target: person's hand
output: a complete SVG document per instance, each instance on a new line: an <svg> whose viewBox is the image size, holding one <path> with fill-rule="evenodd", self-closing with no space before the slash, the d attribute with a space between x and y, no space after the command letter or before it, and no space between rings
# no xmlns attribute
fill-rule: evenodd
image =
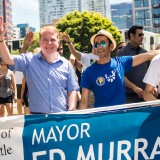
<svg viewBox="0 0 160 160"><path fill-rule="evenodd" d="M155 98L157 98L159 94L158 88L156 86L153 91L153 94Z"/></svg>
<svg viewBox="0 0 160 160"><path fill-rule="evenodd" d="M28 47L33 44L34 40L34 33L31 31L27 32L27 33L24 39L24 46L27 47Z"/></svg>
<svg viewBox="0 0 160 160"><path fill-rule="evenodd" d="M14 97L14 103L18 102L17 101L17 97Z"/></svg>
<svg viewBox="0 0 160 160"><path fill-rule="evenodd" d="M143 89L142 89L138 87L137 86L134 90L135 93L137 94L139 98L143 98Z"/></svg>
<svg viewBox="0 0 160 160"><path fill-rule="evenodd" d="M60 32L59 35L60 39L65 41L66 42L70 42L70 40L71 42L70 37L67 33L63 32L64 33Z"/></svg>
<svg viewBox="0 0 160 160"><path fill-rule="evenodd" d="M6 25L7 24L3 23L3 19L1 15L0 17L0 41L3 41L5 39L6 29Z"/></svg>

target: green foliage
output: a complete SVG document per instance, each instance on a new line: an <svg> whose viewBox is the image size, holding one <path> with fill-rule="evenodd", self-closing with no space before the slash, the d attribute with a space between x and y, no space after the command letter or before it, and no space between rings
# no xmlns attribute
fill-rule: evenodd
<svg viewBox="0 0 160 160"><path fill-rule="evenodd" d="M35 32L34 35L34 43L28 48L28 52L33 52L35 48L39 47L39 32Z"/></svg>
<svg viewBox="0 0 160 160"><path fill-rule="evenodd" d="M113 23L108 19L102 16L100 13L96 12L87 12L89 11L82 12L74 11L76 12L71 12L64 17L60 19L60 20L56 25L56 26L60 31L61 32L65 32L69 34L72 39L73 42L76 49L82 52L91 52L92 47L90 43L90 39L92 35L98 32L99 30L104 29L110 32L113 36L117 42L117 43L121 41L122 37L116 26L113 26ZM67 58L70 54L68 48L65 43L64 48L64 54Z"/></svg>
<svg viewBox="0 0 160 160"><path fill-rule="evenodd" d="M11 54L14 55L18 55L19 54L19 50L12 50Z"/></svg>

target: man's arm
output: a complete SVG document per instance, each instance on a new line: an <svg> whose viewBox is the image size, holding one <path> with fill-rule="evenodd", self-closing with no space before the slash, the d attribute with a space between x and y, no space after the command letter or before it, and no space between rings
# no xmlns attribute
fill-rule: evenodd
<svg viewBox="0 0 160 160"><path fill-rule="evenodd" d="M143 96L144 100L147 101L157 100L153 94L154 93L154 89L155 87L149 84L146 84L146 87L144 91Z"/></svg>
<svg viewBox="0 0 160 160"><path fill-rule="evenodd" d="M17 86L16 85L14 73L12 71L11 76L11 84L13 88L14 96L15 97L13 97L15 102L17 102Z"/></svg>
<svg viewBox="0 0 160 160"><path fill-rule="evenodd" d="M81 59L81 53L75 49L73 44L71 40L69 35L66 33L60 33L60 38L65 41L68 45L70 51L75 57L79 62Z"/></svg>
<svg viewBox="0 0 160 160"><path fill-rule="evenodd" d="M128 80L129 79L125 77L125 86L127 86L127 87L132 89L138 96L140 98L144 97L143 96L143 89L140 88L135 85L135 84Z"/></svg>
<svg viewBox="0 0 160 160"><path fill-rule="evenodd" d="M151 50L151 51L141 54L134 56L132 56L133 62L132 63L132 67L134 67L145 62L150 60L154 57L160 53L160 50Z"/></svg>
<svg viewBox="0 0 160 160"><path fill-rule="evenodd" d="M32 45L34 41L34 33L31 31L27 32L27 33L24 39L24 43L22 48L20 49L20 53L26 53L30 45Z"/></svg>
<svg viewBox="0 0 160 160"><path fill-rule="evenodd" d="M89 98L90 90L86 89L87 88L82 88L82 93L81 100L80 104L79 109L87 109L88 107L88 102Z"/></svg>
<svg viewBox="0 0 160 160"><path fill-rule="evenodd" d="M6 45L5 40L6 28L6 24L3 23L3 19L0 15L0 55L5 63L9 65L14 65L14 59L13 58L10 54L8 47Z"/></svg>
<svg viewBox="0 0 160 160"><path fill-rule="evenodd" d="M76 110L77 106L77 91L70 91L72 92L68 92L68 111L71 111Z"/></svg>

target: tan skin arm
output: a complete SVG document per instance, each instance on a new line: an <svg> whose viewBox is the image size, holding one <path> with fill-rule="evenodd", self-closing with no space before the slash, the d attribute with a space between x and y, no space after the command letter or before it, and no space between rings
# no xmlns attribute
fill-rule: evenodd
<svg viewBox="0 0 160 160"><path fill-rule="evenodd" d="M150 101L157 100L157 98L155 98L154 94L153 96L154 90L155 87L149 84L146 84L146 87L143 94L143 97L145 101Z"/></svg>
<svg viewBox="0 0 160 160"><path fill-rule="evenodd" d="M17 87L16 86L14 73L12 71L11 76L11 84L13 89L14 95L14 101L17 102Z"/></svg>
<svg viewBox="0 0 160 160"><path fill-rule="evenodd" d="M145 62L150 60L154 57L160 53L160 50L151 50L151 51L141 54L134 56L132 56L132 61L133 59L132 66L133 67L134 67Z"/></svg>
<svg viewBox="0 0 160 160"><path fill-rule="evenodd" d="M125 77L125 86L127 86L127 87L132 89L138 96L140 98L144 97L143 96L143 89L140 88L135 85L135 84L128 80L129 79Z"/></svg>
<svg viewBox="0 0 160 160"><path fill-rule="evenodd" d="M87 109L88 107L88 102L89 98L90 90L85 88L82 88L82 93L81 100L80 104L79 109Z"/></svg>
<svg viewBox="0 0 160 160"><path fill-rule="evenodd" d="M60 38L65 41L68 45L70 51L75 57L79 62L81 59L81 53L75 49L75 48L71 40L69 35L66 33L60 33Z"/></svg>
<svg viewBox="0 0 160 160"><path fill-rule="evenodd" d="M71 63L74 69L75 69L75 56L74 59L72 53L69 58L69 60Z"/></svg>
<svg viewBox="0 0 160 160"><path fill-rule="evenodd" d="M23 99L23 97L25 89L25 82L26 82L24 77L23 76L22 82L21 95L21 101L22 105L24 100Z"/></svg>
<svg viewBox="0 0 160 160"><path fill-rule="evenodd" d="M71 111L76 110L77 106L77 91L70 91L72 92L68 92L68 111Z"/></svg>
<svg viewBox="0 0 160 160"><path fill-rule="evenodd" d="M3 19L0 15L0 55L5 63L6 64L10 65L14 65L14 60L12 56L10 54L8 47L6 46L5 39L6 29L7 31L6 26L7 25L3 23Z"/></svg>

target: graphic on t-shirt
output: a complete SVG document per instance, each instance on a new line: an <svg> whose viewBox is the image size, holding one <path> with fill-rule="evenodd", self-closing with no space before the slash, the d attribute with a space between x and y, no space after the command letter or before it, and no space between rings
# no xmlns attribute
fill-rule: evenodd
<svg viewBox="0 0 160 160"><path fill-rule="evenodd" d="M108 82L113 82L115 80L115 76L116 70L112 70L111 73L111 75L109 75L105 74L105 77Z"/></svg>
<svg viewBox="0 0 160 160"><path fill-rule="evenodd" d="M102 77L98 77L96 81L97 85L101 86L105 84L105 80L106 78L107 82L111 82L111 84L114 80L115 82L116 76L116 71L117 73L117 74L120 78L119 70L117 69L113 69L115 70L112 70L110 75L106 74L105 73L105 78L101 76Z"/></svg>
<svg viewBox="0 0 160 160"><path fill-rule="evenodd" d="M105 85L105 78L103 77L98 77L96 81L97 85L102 86L104 83Z"/></svg>
<svg viewBox="0 0 160 160"><path fill-rule="evenodd" d="M90 62L90 64L92 64L96 62L96 60L91 59Z"/></svg>

